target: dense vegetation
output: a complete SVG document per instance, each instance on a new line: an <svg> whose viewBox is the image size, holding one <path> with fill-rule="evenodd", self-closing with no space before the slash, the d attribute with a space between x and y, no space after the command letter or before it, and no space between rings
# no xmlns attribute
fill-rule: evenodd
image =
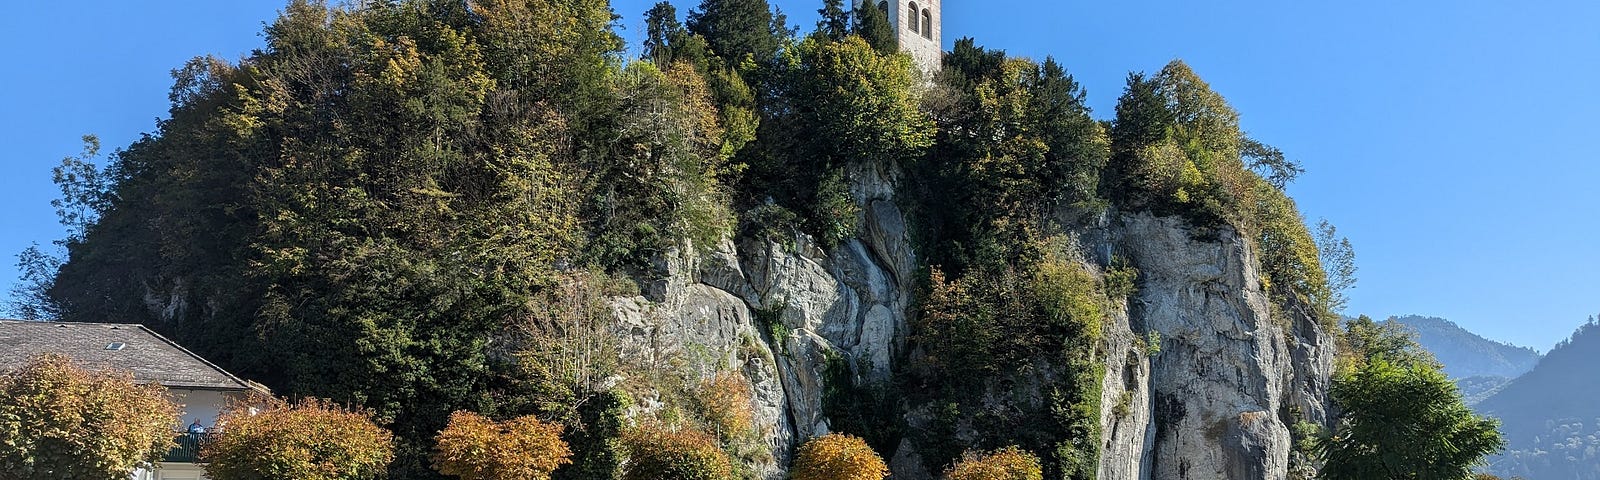
<svg viewBox="0 0 1600 480"><path fill-rule="evenodd" d="M64 264L35 251L24 259L31 277L18 298L30 316L148 323L224 366L286 394L360 406L395 436L389 476L415 479L503 470L562 478L741 478L766 448L752 422L749 384L742 376L619 361L605 301L661 278L664 254L709 248L729 237L782 240L802 231L830 249L861 235L853 182L869 171L897 180L922 262L909 348L889 381L856 385L850 362L831 362L827 407L834 428L883 453L907 439L919 446L928 469L964 478L1094 479L1099 458L1103 323L1136 290L1137 265L1086 262L1071 243L1072 233L1111 211L1181 216L1199 238L1232 228L1254 243L1278 313L1331 323L1353 269L1346 242L1315 239L1282 188L1302 171L1281 152L1241 133L1236 112L1186 65L1176 60L1154 75L1132 74L1111 121L1095 121L1074 78L1056 60L1031 61L960 39L936 76L926 79L896 47L881 12L824 1L819 29L801 37L764 0L705 0L683 18L665 1L646 12L645 59L623 59L606 2L589 0L404 0L341 7L296 0L265 30L265 47L237 63L198 58L176 71L170 118L97 168L97 144L58 168L61 218L70 228ZM458 451L510 440L469 436L446 426L454 414L510 435L517 418L538 417L537 440L552 456L470 465ZM630 420L630 397L647 390L662 406ZM907 429L904 407L933 420L933 428ZM606 382L624 372L649 388Z"/></svg>

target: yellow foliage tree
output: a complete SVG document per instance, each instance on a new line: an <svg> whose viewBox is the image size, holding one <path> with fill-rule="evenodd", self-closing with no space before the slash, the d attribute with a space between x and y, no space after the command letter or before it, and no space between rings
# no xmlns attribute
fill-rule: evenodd
<svg viewBox="0 0 1600 480"><path fill-rule="evenodd" d="M157 461L173 444L174 428L178 423L178 407L167 397L165 389L158 385L136 385L127 374L87 371L76 366L65 356L45 355L31 360L22 368L0 374L0 478L66 478L92 480L124 480L136 466Z"/></svg>
<svg viewBox="0 0 1600 480"><path fill-rule="evenodd" d="M222 428L210 443L203 446L202 455L209 463L205 465L206 474L215 480L259 480L289 478L300 480L355 480L384 478L394 455L391 433L373 423L370 413L343 408L329 401L309 398L295 404L274 401L264 410L257 410L250 402L236 405L223 414L219 424Z"/></svg>
<svg viewBox="0 0 1600 480"><path fill-rule="evenodd" d="M560 467L571 463L572 452L560 436L564 429L562 425L542 422L533 416L523 416L503 422L497 422L472 412L459 411L452 414L448 426L437 436L437 450L433 458L433 466L439 473L469 480L548 480L552 472Z"/></svg>
<svg viewBox="0 0 1600 480"><path fill-rule="evenodd" d="M709 429L723 442L730 442L750 435L754 430L754 407L750 400L752 396L748 382L741 374L724 372L701 382L697 398L699 413Z"/></svg>
<svg viewBox="0 0 1600 480"><path fill-rule="evenodd" d="M1040 460L1036 456L1015 446L1011 446L985 454L969 452L963 455L963 459L948 469L945 474L946 480L1043 480Z"/></svg>
<svg viewBox="0 0 1600 480"><path fill-rule="evenodd" d="M797 454L791 474L793 480L881 480L889 474L888 469L881 457L868 446L865 441L857 437L841 434L829 434L809 441L801 447Z"/></svg>

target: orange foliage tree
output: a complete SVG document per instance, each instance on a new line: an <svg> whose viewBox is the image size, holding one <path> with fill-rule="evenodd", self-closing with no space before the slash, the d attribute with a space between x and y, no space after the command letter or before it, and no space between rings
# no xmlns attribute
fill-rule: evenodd
<svg viewBox="0 0 1600 480"><path fill-rule="evenodd" d="M794 480L881 480L889 474L888 469L881 457L867 445L865 441L857 437L841 434L829 434L809 441L801 447L797 454L791 475Z"/></svg>
<svg viewBox="0 0 1600 480"><path fill-rule="evenodd" d="M733 467L727 454L718 447L716 439L706 433L694 430L671 430L656 426L645 426L628 431L622 438L629 456L622 480L729 480L733 478Z"/></svg>
<svg viewBox="0 0 1600 480"><path fill-rule="evenodd" d="M754 407L751 401L752 396L750 384L741 374L724 372L701 382L696 400L699 412L707 427L723 442L730 442L751 435L754 431Z"/></svg>
<svg viewBox="0 0 1600 480"><path fill-rule="evenodd" d="M202 448L202 456L209 462L205 467L206 473L215 480L259 480L289 478L304 480L355 480L383 478L394 455L391 433L373 423L370 412L343 408L329 401L308 398L298 403L275 402L259 412L249 404L234 405L219 420L220 432Z"/></svg>
<svg viewBox="0 0 1600 480"><path fill-rule="evenodd" d="M499 423L470 411L459 411L452 414L448 426L437 436L437 448L433 460L434 467L439 473L469 480L548 480L551 473L561 466L572 463L570 447L561 438L564 427L558 424L545 423L532 416L524 416Z"/></svg>
<svg viewBox="0 0 1600 480"><path fill-rule="evenodd" d="M128 374L87 371L76 366L67 357L51 354L33 358L22 368L0 374L0 478L66 478L92 480L125 480L135 467L155 462L173 446L174 428L179 423L178 409L160 385L136 385Z"/></svg>
<svg viewBox="0 0 1600 480"><path fill-rule="evenodd" d="M985 454L967 452L961 461L950 467L946 474L946 480L1043 480L1040 461L1038 457L1017 447L1012 446Z"/></svg>

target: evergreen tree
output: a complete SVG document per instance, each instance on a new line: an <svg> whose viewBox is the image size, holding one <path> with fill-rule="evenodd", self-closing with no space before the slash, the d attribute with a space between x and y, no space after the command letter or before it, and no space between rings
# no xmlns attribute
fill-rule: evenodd
<svg viewBox="0 0 1600 480"><path fill-rule="evenodd" d="M783 21L776 17L766 0L703 0L700 5L689 13L687 21L688 30L704 38L714 54L736 64L748 58L762 64L775 58L782 41Z"/></svg>
<svg viewBox="0 0 1600 480"><path fill-rule="evenodd" d="M823 8L818 11L821 16L817 26L817 32L827 38L835 41L840 40L850 33L850 13L843 8L843 0L825 0Z"/></svg>
<svg viewBox="0 0 1600 480"><path fill-rule="evenodd" d="M899 47L893 28L885 11L887 3L881 2L876 6L869 0L864 0L855 6L854 13L854 33L862 37L878 52L886 55L895 53Z"/></svg>
<svg viewBox="0 0 1600 480"><path fill-rule="evenodd" d="M645 13L645 20L647 36L643 44L645 56L658 64L669 64L674 60L673 49L687 33L685 27L678 21L677 10L670 2L663 1L658 3Z"/></svg>

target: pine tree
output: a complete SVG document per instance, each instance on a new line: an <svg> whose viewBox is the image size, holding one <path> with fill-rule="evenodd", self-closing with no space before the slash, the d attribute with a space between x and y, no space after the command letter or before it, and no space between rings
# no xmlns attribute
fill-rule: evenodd
<svg viewBox="0 0 1600 480"><path fill-rule="evenodd" d="M854 32L865 39L875 50L882 54L891 54L896 52L898 47L893 28L890 23L886 12L887 4L882 2L876 8L872 5L871 0L862 0L854 9Z"/></svg>
<svg viewBox="0 0 1600 480"><path fill-rule="evenodd" d="M705 38L713 53L736 64L748 58L761 63L774 59L781 43L780 24L766 0L703 0L699 7L689 13L687 21L688 30Z"/></svg>
<svg viewBox="0 0 1600 480"><path fill-rule="evenodd" d="M817 31L828 39L836 41L842 39L850 33L850 14L843 7L843 0L825 0L823 8L818 11L821 16L817 26Z"/></svg>
<svg viewBox="0 0 1600 480"><path fill-rule="evenodd" d="M686 32L685 27L677 20L677 9L669 2L663 1L658 3L645 13L645 18L647 37L643 44L646 57L652 59L655 63L663 65L670 63L674 57L673 48Z"/></svg>

